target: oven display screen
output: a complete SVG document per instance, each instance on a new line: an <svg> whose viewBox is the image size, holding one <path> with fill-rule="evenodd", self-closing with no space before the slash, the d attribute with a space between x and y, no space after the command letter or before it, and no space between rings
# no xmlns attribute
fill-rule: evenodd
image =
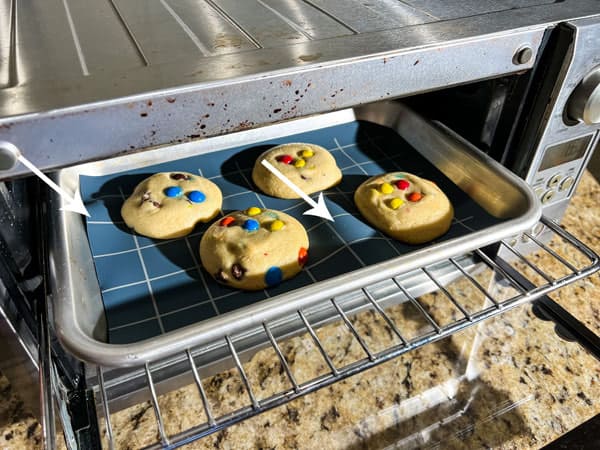
<svg viewBox="0 0 600 450"><path fill-rule="evenodd" d="M592 136L590 135L547 148L544 156L538 170L541 171L569 162L580 158L583 156Z"/></svg>

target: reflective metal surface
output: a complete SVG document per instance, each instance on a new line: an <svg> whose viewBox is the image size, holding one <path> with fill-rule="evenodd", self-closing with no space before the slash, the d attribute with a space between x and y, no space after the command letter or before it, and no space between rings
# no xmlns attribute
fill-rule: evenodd
<svg viewBox="0 0 600 450"><path fill-rule="evenodd" d="M161 336L132 344L118 345L105 343L103 306L84 226L79 216L59 211L59 204L51 205L51 261L56 331L64 346L81 359L109 366L130 366L160 358L193 345L207 344L220 338L223 334L279 318L296 310L316 304L330 297L347 293L386 279L403 271L407 271L486 245L535 225L541 216L541 206L525 183L492 159L473 148L456 136L422 119L398 102L383 102L361 108L296 121L172 148L167 151L145 152L104 162L94 163L61 171L58 178L59 184L68 191L75 190L79 181L79 174L117 173L122 168L143 167L156 162L232 147L239 138L247 143L319 128L346 121L365 120L389 127L407 140L426 158L491 214L496 214L507 220L477 232L470 233L382 262L292 291ZM481 183L482 173L487 179Z"/></svg>
<svg viewBox="0 0 600 450"><path fill-rule="evenodd" d="M348 310L345 302L331 298L336 320L344 325L362 349L361 359L348 363L334 363L328 355L326 342L320 338L316 330L319 325L313 314L313 308L302 308L293 314L303 327L302 332L309 335L328 368L319 376L298 383L289 370L282 370L289 379L287 385L258 400L251 381L252 374L242 368L238 354L247 347L247 331L225 336L219 341L228 353L222 359L233 359L248 397L247 401L240 402L233 411L216 417L204 401L204 419L198 414L195 426L178 428L179 432L169 435L165 434L166 415L161 415L156 397L157 392L165 393L192 381L190 377L194 373L200 396L205 399L203 384L197 377L198 370L204 370L207 348L189 349L166 360L143 366L124 373L109 375L104 367L97 367L97 377L101 381L99 398L107 431L113 429L110 416L125 406L123 398L147 399L149 395L138 396L141 391L150 392L150 399L155 412L158 431L144 448L158 448L168 442L172 445L193 441L349 377L386 362L410 351L414 351L491 317L504 313L519 305L536 300L552 291L589 275L600 269L600 261L593 251L563 230L555 223L544 218L541 222L555 238L561 239L581 257L575 265L539 241L538 251L546 252L567 270L558 277L550 264L536 265L517 251L514 266L525 265L545 281L526 287L502 267L514 268L501 259L492 259L483 250L477 250L470 255L478 262L479 274L473 275L460 269L454 258L444 262L454 266L463 277L484 295L474 306L472 298L463 298L455 287L443 288L436 300L436 308L444 309L442 305L447 299L457 312L450 321L439 321L431 308L421 304L422 299L406 288L401 276L391 278L388 282L396 286L396 304L407 303L415 313L403 321L397 321L390 329L395 335L394 344L380 345L366 327L358 329L348 317L357 318ZM362 299L373 318L394 324L380 298L373 295L370 287L361 289ZM269 338L270 349L279 355L286 340L277 321L264 321L261 327ZM437 277L438 268L445 265L441 262L420 269L432 282L442 284ZM404 333L416 321L426 325L416 335ZM295 354L295 363L311 356L307 352ZM466 377L473 376L474 369L467 366ZM478 278L491 281L487 287L482 286ZM410 431L417 435L422 431L418 426ZM509 244L500 242L502 249L511 249ZM285 358L281 357L283 368L287 366ZM427 400L423 399L424 408L428 406ZM445 390L442 398L449 398Z"/></svg>
<svg viewBox="0 0 600 450"><path fill-rule="evenodd" d="M223 0L173 2L166 0L143 2L118 0L108 2L55 0L30 4L5 0L0 5L0 81L0 139L18 145L30 161L44 169L53 169L146 148L223 134L295 117L340 109L385 98L397 97L521 71L533 66L544 32L558 22L599 13L595 0L464 2L460 1L430 2L425 0L406 2L313 1L254 0L241 3ZM21 165L0 174L3 179L27 172ZM525 47L532 49L530 59L514 58Z"/></svg>
<svg viewBox="0 0 600 450"><path fill-rule="evenodd" d="M590 73L586 75L569 100L568 107L568 112L569 118L584 122L589 125L600 124L600 67L596 67Z"/></svg>

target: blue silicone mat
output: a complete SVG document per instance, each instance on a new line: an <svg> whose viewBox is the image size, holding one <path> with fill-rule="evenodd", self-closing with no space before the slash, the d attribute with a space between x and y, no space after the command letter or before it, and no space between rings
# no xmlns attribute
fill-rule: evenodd
<svg viewBox="0 0 600 450"><path fill-rule="evenodd" d="M455 218L449 231L437 241L442 241L488 227L499 222L480 207L393 131L385 127L363 122L353 122L312 131L128 171L102 176L80 176L81 192L91 217L87 221L87 231L107 318L109 343L131 343L195 323L276 295L414 251L422 247L404 244L387 237L364 222L353 203L354 190L370 176L393 171L407 171L435 181L447 194L455 209ZM121 204L140 181L154 173L165 171L183 171L200 174L216 183L223 192L223 213L255 206L285 211L298 219L307 229L310 241L309 260L303 271L296 277L270 289L256 292L242 292L216 283L201 266L198 251L200 239L208 224L200 224L188 237L170 240L156 240L137 235L126 227L120 215ZM251 171L257 157L266 149L287 142L310 142L327 148L335 158L343 173L342 182L324 193L329 210L335 219L334 223L302 214L309 206L302 201L277 199L261 194L251 181Z"/></svg>

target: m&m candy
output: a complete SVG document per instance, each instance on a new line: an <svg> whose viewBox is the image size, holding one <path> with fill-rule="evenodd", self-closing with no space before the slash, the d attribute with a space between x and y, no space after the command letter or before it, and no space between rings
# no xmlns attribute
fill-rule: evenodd
<svg viewBox="0 0 600 450"><path fill-rule="evenodd" d="M248 208L246 212L248 216L255 216L261 213L262 211L260 208L256 207L253 206L253 207Z"/></svg>
<svg viewBox="0 0 600 450"><path fill-rule="evenodd" d="M393 192L393 188L392 185L386 182L381 185L380 188L381 193L386 194L390 194Z"/></svg>
<svg viewBox="0 0 600 450"><path fill-rule="evenodd" d="M172 197L172 198L181 196L183 192L182 188L178 186L173 186L166 188L164 192L167 197Z"/></svg>
<svg viewBox="0 0 600 450"><path fill-rule="evenodd" d="M266 273L265 276L265 283L269 286L274 286L278 284L282 281L283 277L283 275L282 271L279 267L275 266L269 268Z"/></svg>
<svg viewBox="0 0 600 450"><path fill-rule="evenodd" d="M243 224L242 226L245 230L250 231L254 231L259 230L260 226L259 222L253 219L247 219Z"/></svg>
<svg viewBox="0 0 600 450"><path fill-rule="evenodd" d="M287 155L282 155L277 158L278 161L285 164L289 164L293 162L293 157L289 155L285 154Z"/></svg>
<svg viewBox="0 0 600 450"><path fill-rule="evenodd" d="M422 194L418 192L413 192L407 196L407 199L412 202L417 202L421 200L422 198Z"/></svg>
<svg viewBox="0 0 600 450"><path fill-rule="evenodd" d="M396 183L397 188L401 190L407 190L410 185L411 184L407 181L403 179L399 180Z"/></svg>
<svg viewBox="0 0 600 450"><path fill-rule="evenodd" d="M280 220L274 220L270 225L270 230L273 231L277 231L281 230L284 226L284 222Z"/></svg>
<svg viewBox="0 0 600 450"><path fill-rule="evenodd" d="M314 156L314 154L312 150L307 148L307 149L302 150L301 155L304 158L309 158L313 156Z"/></svg>
<svg viewBox="0 0 600 450"><path fill-rule="evenodd" d="M188 198L191 202L196 203L201 203L205 201L206 200L206 196L204 193L200 191L194 190L195 191L190 191L187 195Z"/></svg>
<svg viewBox="0 0 600 450"><path fill-rule="evenodd" d="M224 226L227 227L231 225L235 220L233 217L229 216L225 217L219 222L220 226Z"/></svg>
<svg viewBox="0 0 600 450"><path fill-rule="evenodd" d="M299 249L298 258L298 262L300 266L304 266L306 263L308 259L308 252L306 248L302 247Z"/></svg>
<svg viewBox="0 0 600 450"><path fill-rule="evenodd" d="M398 198L393 198L390 203L390 207L395 210L399 208L404 202L402 199Z"/></svg>
<svg viewBox="0 0 600 450"><path fill-rule="evenodd" d="M305 166L306 165L306 161L303 159L298 159L294 162L294 166L297 168L301 168Z"/></svg>

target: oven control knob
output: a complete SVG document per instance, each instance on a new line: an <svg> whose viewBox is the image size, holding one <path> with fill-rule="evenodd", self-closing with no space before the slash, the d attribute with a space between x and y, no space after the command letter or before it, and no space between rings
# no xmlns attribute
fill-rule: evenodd
<svg viewBox="0 0 600 450"><path fill-rule="evenodd" d="M600 123L600 65L585 76L581 82L574 90L568 102L567 110L567 114L570 119L578 121L582 121L589 125Z"/></svg>
<svg viewBox="0 0 600 450"><path fill-rule="evenodd" d="M562 178L562 175L560 174L556 174L552 176L548 182L547 185L549 188L553 188L557 186Z"/></svg>
<svg viewBox="0 0 600 450"><path fill-rule="evenodd" d="M554 197L556 193L556 191L552 190L548 190L542 195L541 199L541 203L544 204L545 204L551 201Z"/></svg>
<svg viewBox="0 0 600 450"><path fill-rule="evenodd" d="M575 180L574 179L573 177L569 176L563 180L559 187L559 191L564 191L569 189L573 185Z"/></svg>

